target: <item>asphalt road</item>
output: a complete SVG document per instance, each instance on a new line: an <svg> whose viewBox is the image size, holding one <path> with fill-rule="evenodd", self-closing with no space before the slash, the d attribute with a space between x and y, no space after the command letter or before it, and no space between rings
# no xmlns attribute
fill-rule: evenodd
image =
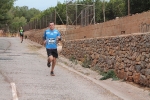
<svg viewBox="0 0 150 100"><path fill-rule="evenodd" d="M47 63L46 57L40 54L34 49L39 48L41 46L34 48L34 45L30 43L26 40L23 41L23 43L20 43L20 39L18 37L14 37L10 38L0 37L0 100L123 100L109 91L89 80L63 67L62 67L58 64L56 65L55 70L55 76L50 76L50 70L46 65L46 61Z"/></svg>

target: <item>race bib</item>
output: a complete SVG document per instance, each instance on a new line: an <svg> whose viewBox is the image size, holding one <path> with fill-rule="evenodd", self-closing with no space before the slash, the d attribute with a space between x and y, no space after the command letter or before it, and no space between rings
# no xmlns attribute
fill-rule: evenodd
<svg viewBox="0 0 150 100"><path fill-rule="evenodd" d="M55 43L55 39L54 38L50 38L49 40L48 38L48 44L54 44Z"/></svg>

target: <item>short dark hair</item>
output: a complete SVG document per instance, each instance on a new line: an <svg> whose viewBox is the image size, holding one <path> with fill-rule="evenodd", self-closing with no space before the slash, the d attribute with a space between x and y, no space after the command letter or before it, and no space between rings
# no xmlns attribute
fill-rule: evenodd
<svg viewBox="0 0 150 100"><path fill-rule="evenodd" d="M49 24L52 23L56 24L52 21L50 21Z"/></svg>

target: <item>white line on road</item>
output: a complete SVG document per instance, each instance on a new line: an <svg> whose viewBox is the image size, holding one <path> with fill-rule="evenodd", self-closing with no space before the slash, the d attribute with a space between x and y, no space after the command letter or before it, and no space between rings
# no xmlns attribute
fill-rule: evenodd
<svg viewBox="0 0 150 100"><path fill-rule="evenodd" d="M16 87L15 83L11 83L12 91L13 100L18 100L17 92L16 91Z"/></svg>

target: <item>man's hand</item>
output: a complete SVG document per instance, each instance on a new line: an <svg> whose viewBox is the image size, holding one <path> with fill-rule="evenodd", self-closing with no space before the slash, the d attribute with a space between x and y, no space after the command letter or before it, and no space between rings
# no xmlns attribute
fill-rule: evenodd
<svg viewBox="0 0 150 100"><path fill-rule="evenodd" d="M57 41L61 41L61 37L59 35L57 38Z"/></svg>
<svg viewBox="0 0 150 100"><path fill-rule="evenodd" d="M45 39L43 43L44 45L45 47L46 45L46 41Z"/></svg>
<svg viewBox="0 0 150 100"><path fill-rule="evenodd" d="M58 38L58 41L61 41L61 38Z"/></svg>

